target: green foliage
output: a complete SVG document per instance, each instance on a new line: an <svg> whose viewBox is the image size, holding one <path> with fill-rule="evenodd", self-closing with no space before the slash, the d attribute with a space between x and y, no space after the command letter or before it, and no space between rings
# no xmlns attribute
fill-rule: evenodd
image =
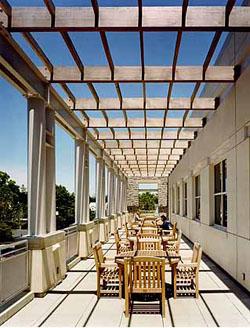
<svg viewBox="0 0 250 328"><path fill-rule="evenodd" d="M0 241L8 241L12 239L11 229L18 229L21 225L21 219L27 217L27 192L24 187L20 188L15 181L11 179L9 175L5 172L0 171Z"/></svg>
<svg viewBox="0 0 250 328"><path fill-rule="evenodd" d="M0 242L4 242L3 241L7 242L9 241L13 241L12 231L10 225L9 225L6 223L2 221L0 221Z"/></svg>
<svg viewBox="0 0 250 328"><path fill-rule="evenodd" d="M139 206L140 210L144 210L149 211L155 210L155 206L158 202L158 197L155 195L149 192L146 192L139 194Z"/></svg>
<svg viewBox="0 0 250 328"><path fill-rule="evenodd" d="M75 222L75 207L74 209L75 203L75 198L74 193L70 193L64 186L60 185L56 187L56 203L57 219L56 221L57 229L63 229L67 227Z"/></svg>

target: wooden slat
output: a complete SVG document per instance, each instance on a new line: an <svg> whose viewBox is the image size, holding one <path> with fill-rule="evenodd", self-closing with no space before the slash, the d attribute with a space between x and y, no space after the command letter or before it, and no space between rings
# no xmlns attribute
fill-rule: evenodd
<svg viewBox="0 0 250 328"><path fill-rule="evenodd" d="M44 0L44 2L47 8L50 13L51 17L51 27L54 27L55 25L55 6L52 0Z"/></svg>
<svg viewBox="0 0 250 328"><path fill-rule="evenodd" d="M23 36L25 39L30 45L34 51L41 60L46 66L49 69L50 73L53 73L53 66L51 62L48 58L47 56L34 38L31 34L32 33L27 32L23 32Z"/></svg>
<svg viewBox="0 0 250 328"><path fill-rule="evenodd" d="M172 77L172 66L159 66L155 67L151 66L145 66L145 82L204 82L206 81L210 83L229 82L234 82L234 66L209 66L204 77L203 75L203 66L177 66L176 68L174 81ZM56 66L54 69L54 74L50 78L51 82L79 83L80 82L105 83L112 82L125 82L129 83L142 82L142 71L141 67L132 66L128 67L116 66L114 68L114 79L112 79L110 69L108 66L96 67L84 67L84 77L77 71L75 67L60 67ZM82 68L79 60L74 56L79 69ZM70 48L73 56L73 48ZM43 67L40 71L44 73Z"/></svg>
<svg viewBox="0 0 250 328"><path fill-rule="evenodd" d="M47 8L37 7L13 7L12 12L13 18L11 24L11 31L109 31L119 31L123 30L138 31L172 31L176 30L189 31L205 31L218 30L222 29L227 30L244 31L249 27L250 21L250 7L241 8L237 7L233 8L227 26L226 21L226 10L225 6L220 7L218 6L212 7L206 6L191 6L187 8L185 26L183 26L183 12L182 7L160 6L162 7L142 7L142 26L138 26L139 16L139 11L138 7L98 7L98 15L89 7L55 7L55 28L51 27L51 15L45 16L43 8L48 12Z"/></svg>

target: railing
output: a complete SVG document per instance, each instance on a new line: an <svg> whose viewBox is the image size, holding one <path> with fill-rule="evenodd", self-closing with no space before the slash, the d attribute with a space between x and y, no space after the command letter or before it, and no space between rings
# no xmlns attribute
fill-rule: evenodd
<svg viewBox="0 0 250 328"><path fill-rule="evenodd" d="M22 240L24 241L20 241L8 244L0 245L0 305L4 304L16 296L23 291L27 290L29 287L28 264L28 244L27 240Z"/></svg>
<svg viewBox="0 0 250 328"><path fill-rule="evenodd" d="M64 229L65 233L66 252L66 262L68 262L78 255L78 246L79 240L78 233L78 229L76 225L74 225Z"/></svg>

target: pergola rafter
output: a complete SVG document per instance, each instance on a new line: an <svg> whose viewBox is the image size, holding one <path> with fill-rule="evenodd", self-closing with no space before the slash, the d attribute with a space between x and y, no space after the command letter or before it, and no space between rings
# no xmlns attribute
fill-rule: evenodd
<svg viewBox="0 0 250 328"><path fill-rule="evenodd" d="M232 66L211 65L211 61L224 31L248 31L250 26L250 7L235 7L235 0L228 0L226 5L218 7L189 6L189 0L183 0L182 6L144 7L142 0L138 0L136 7L103 7L98 5L98 0L91 0L91 7L56 7L53 0L44 0L44 7L11 7L7 0L0 0L0 19L2 23L0 38L1 56L0 71L25 94L34 92L47 100L47 89L51 90L49 100L55 105L59 122L71 133L80 138L82 128L94 133L92 137L105 151L121 170L128 175L168 175L172 170L205 124L207 111L215 111L219 104L219 98L211 98L197 97L202 83L226 84L230 86L237 80L240 71L238 65ZM145 61L144 34L150 31L177 31L172 66L146 66ZM191 31L210 31L215 33L203 64L199 66L179 66L178 59L183 33ZM118 66L114 63L107 35L110 31L125 32L135 31L139 33L140 66ZM107 66L85 66L69 33L78 31L98 32L107 62ZM59 32L63 39L74 61L74 66L56 66L52 64L49 53L45 53L30 32ZM36 67L20 51L13 41L7 42L10 32L20 32L43 63L45 67ZM173 98L173 87L175 83L196 83L191 98ZM147 98L147 83L169 83L165 98ZM135 98L123 97L121 83L142 83L142 96ZM94 85L97 83L113 83L117 94L116 98L100 98ZM93 98L77 98L69 87L69 83L86 84ZM57 83L62 87L68 99L62 100L52 87L51 83ZM169 111L181 111L185 111L182 117L169 118ZM150 112L164 111L161 117L150 118ZM11 49L18 53L14 60L6 54ZM189 111L198 111L202 115L198 117L189 117ZM109 112L122 114L122 118L111 118ZM102 117L95 117L86 111L100 112ZM80 111L83 116L81 122L73 111ZM139 114L135 117L130 115L131 111ZM7 45L7 50L2 48Z"/></svg>

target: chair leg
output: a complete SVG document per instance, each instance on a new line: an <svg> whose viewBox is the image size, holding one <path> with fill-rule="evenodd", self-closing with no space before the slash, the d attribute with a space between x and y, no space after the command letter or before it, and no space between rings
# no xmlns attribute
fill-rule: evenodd
<svg viewBox="0 0 250 328"><path fill-rule="evenodd" d="M195 279L195 297L198 298L199 298L199 283L198 276L196 276Z"/></svg>
<svg viewBox="0 0 250 328"><path fill-rule="evenodd" d="M97 298L100 298L100 275L98 271L97 274Z"/></svg>
<svg viewBox="0 0 250 328"><path fill-rule="evenodd" d="M120 300L122 296L122 270L120 264L119 266L119 296Z"/></svg>
<svg viewBox="0 0 250 328"><path fill-rule="evenodd" d="M127 293L125 293L125 317L129 317L129 304L130 306L129 294Z"/></svg>
<svg viewBox="0 0 250 328"><path fill-rule="evenodd" d="M177 290L176 281L176 268L177 264L173 264L172 268L173 278L173 282L172 280L173 286L173 296L175 300L177 297L177 292L176 288Z"/></svg>
<svg viewBox="0 0 250 328"><path fill-rule="evenodd" d="M161 303L162 309L162 317L165 318L165 295L166 294L162 295Z"/></svg>

